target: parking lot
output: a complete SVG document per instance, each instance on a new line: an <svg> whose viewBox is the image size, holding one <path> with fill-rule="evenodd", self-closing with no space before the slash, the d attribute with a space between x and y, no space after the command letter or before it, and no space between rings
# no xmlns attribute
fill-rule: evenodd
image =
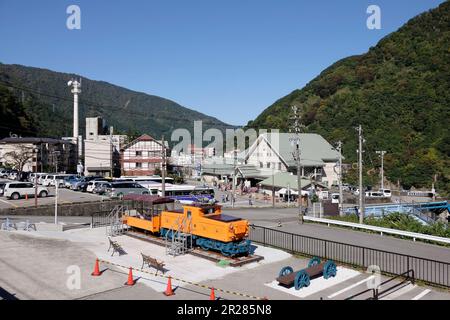
<svg viewBox="0 0 450 320"><path fill-rule="evenodd" d="M60 204L81 202L100 201L108 199L107 197L89 193L85 192L79 192L64 188L59 188L58 193L58 203ZM18 200L11 200L6 198L3 195L0 199L0 210L4 208L13 208L35 206L35 201L34 197L29 197L28 199L22 198ZM48 197L44 198L38 198L38 205L47 205L55 203L55 187L48 187L49 193Z"/></svg>

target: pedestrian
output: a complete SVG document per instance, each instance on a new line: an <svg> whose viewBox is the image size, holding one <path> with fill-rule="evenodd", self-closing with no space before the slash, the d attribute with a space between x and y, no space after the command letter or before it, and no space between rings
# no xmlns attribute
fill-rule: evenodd
<svg viewBox="0 0 450 320"><path fill-rule="evenodd" d="M226 202L230 201L229 200L229 195L227 192L226 197Z"/></svg>
<svg viewBox="0 0 450 320"><path fill-rule="evenodd" d="M221 200L222 198L222 203L225 203L225 196L222 194Z"/></svg>
<svg viewBox="0 0 450 320"><path fill-rule="evenodd" d="M249 198L249 205L252 206L252 196L250 193Z"/></svg>

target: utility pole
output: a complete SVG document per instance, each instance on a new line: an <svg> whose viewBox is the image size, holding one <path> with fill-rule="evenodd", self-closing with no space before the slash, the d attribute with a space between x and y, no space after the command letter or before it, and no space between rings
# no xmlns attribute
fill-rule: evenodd
<svg viewBox="0 0 450 320"><path fill-rule="evenodd" d="M233 171L232 188L232 208L236 207L235 206L235 199L236 185L237 181L236 179L237 163L237 153L236 149L234 149L233 154L234 160Z"/></svg>
<svg viewBox="0 0 450 320"><path fill-rule="evenodd" d="M39 149L37 148L35 148L36 158L36 162L34 170L34 174L35 194L35 207L39 206L38 205L37 190L38 190L37 177L37 173L38 159L38 155ZM42 147L42 144L41 145ZM42 159L41 160L42 162Z"/></svg>
<svg viewBox="0 0 450 320"><path fill-rule="evenodd" d="M55 218L55 224L58 224L58 217L57 219L58 213L58 199L59 191L58 193L59 187L59 181L57 180L55 184L55 215L54 220Z"/></svg>
<svg viewBox="0 0 450 320"><path fill-rule="evenodd" d="M114 127L110 126L109 138L110 142L110 177L112 180L113 176L113 145L112 140L113 128Z"/></svg>
<svg viewBox="0 0 450 320"><path fill-rule="evenodd" d="M43 173L43 145L41 141L40 148L41 164L41 173ZM48 159L48 155L47 158ZM47 161L48 164L48 160Z"/></svg>
<svg viewBox="0 0 450 320"><path fill-rule="evenodd" d="M362 158L363 151L362 148L363 140L362 131L362 127L363 126L359 125L358 130L358 136L359 146L358 155L359 181L359 220L360 224L364 224L364 215L365 211L364 206L364 199L365 193L363 189L363 185L362 174L363 171L362 164L363 163Z"/></svg>
<svg viewBox="0 0 450 320"><path fill-rule="evenodd" d="M299 223L303 224L304 220L303 217L302 194L301 177L302 171L301 173L300 144L300 134L302 126L300 122L301 118L300 114L299 114L297 106L293 105L292 110L294 115L293 120L294 120L293 127L296 137L290 139L291 143L295 143L296 147L294 158L295 158L297 165L297 179L298 197L299 205L298 207Z"/></svg>
<svg viewBox="0 0 450 320"><path fill-rule="evenodd" d="M275 194L274 179L274 172L275 168L273 166L272 168L272 207L275 208Z"/></svg>
<svg viewBox="0 0 450 320"><path fill-rule="evenodd" d="M386 153L386 151L376 151L377 154L380 154L381 158L381 185L380 183L381 189L384 189L384 156Z"/></svg>
<svg viewBox="0 0 450 320"><path fill-rule="evenodd" d="M288 200L288 207L290 207L290 192L291 194L290 189L290 185L288 182L287 186Z"/></svg>
<svg viewBox="0 0 450 320"><path fill-rule="evenodd" d="M162 193L162 197L165 197L165 188L166 164L166 151L165 146L164 135L162 135L162 168L161 172L162 176L162 187L161 189Z"/></svg>
<svg viewBox="0 0 450 320"><path fill-rule="evenodd" d="M339 190L339 212L340 216L343 216L344 215L343 206L343 199L342 180L342 142L338 140L339 164L338 162L339 168L338 178Z"/></svg>

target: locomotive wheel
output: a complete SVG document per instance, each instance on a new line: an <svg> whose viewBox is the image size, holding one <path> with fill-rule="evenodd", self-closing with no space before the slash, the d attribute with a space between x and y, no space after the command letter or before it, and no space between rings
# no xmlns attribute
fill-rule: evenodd
<svg viewBox="0 0 450 320"><path fill-rule="evenodd" d="M279 277L285 276L291 273L293 273L293 268L289 266L284 266L286 267L283 267L279 273Z"/></svg>
<svg viewBox="0 0 450 320"><path fill-rule="evenodd" d="M331 277L335 277L337 272L337 268L335 263L331 260L328 260L324 266L323 275L324 278L327 279Z"/></svg>
<svg viewBox="0 0 450 320"><path fill-rule="evenodd" d="M299 290L304 287L308 287L310 284L310 278L306 271L304 270L302 270L298 272L295 278L295 283L294 281L295 289L298 290Z"/></svg>
<svg viewBox="0 0 450 320"><path fill-rule="evenodd" d="M320 264L321 262L320 258L316 257L314 257L311 259L310 260L308 264L308 268L316 265Z"/></svg>

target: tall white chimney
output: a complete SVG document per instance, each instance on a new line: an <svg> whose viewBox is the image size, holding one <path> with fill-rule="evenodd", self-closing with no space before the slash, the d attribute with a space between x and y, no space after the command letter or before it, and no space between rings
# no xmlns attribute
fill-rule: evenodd
<svg viewBox="0 0 450 320"><path fill-rule="evenodd" d="M74 105L73 126L73 136L76 142L77 140L78 142L79 132L79 125L78 98L78 94L81 93L81 82L79 82L75 80L72 80L68 82L68 86L72 87L71 93L72 92L74 96Z"/></svg>

